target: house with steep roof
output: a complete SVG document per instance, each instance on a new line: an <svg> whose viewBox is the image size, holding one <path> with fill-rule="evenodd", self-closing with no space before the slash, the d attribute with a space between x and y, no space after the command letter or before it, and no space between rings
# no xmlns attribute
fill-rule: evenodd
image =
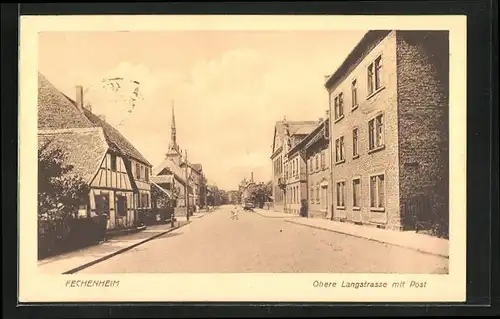
<svg viewBox="0 0 500 319"><path fill-rule="evenodd" d="M72 174L82 177L91 188L87 198L83 198L79 213L81 217L89 217L106 214L108 218L107 229L123 228L135 226L138 220L138 208L151 208L151 195L150 178L152 165L148 161L119 131L84 105L83 87L77 87L75 101L61 92L39 72L38 77L38 147L49 150L55 148L61 149L65 155L65 164L74 168L67 174Z"/></svg>
<svg viewBox="0 0 500 319"><path fill-rule="evenodd" d="M305 171L305 160L300 157L296 154L289 154L289 151L317 127L319 121L288 121L285 119L282 121L278 121L275 125L272 149L271 160L273 164L273 177L272 181L274 205L275 209L296 214L298 214L300 209L300 190L306 182L304 174L300 174Z"/></svg>
<svg viewBox="0 0 500 319"><path fill-rule="evenodd" d="M288 210L299 210L307 201L307 209L303 212L309 217L320 217L324 218L331 217L332 212L331 205L331 186L330 155L331 151L329 137L329 111L326 111L326 119L319 121L314 129L299 142L292 147L287 153L287 157L289 161L287 184L290 199L287 203Z"/></svg>

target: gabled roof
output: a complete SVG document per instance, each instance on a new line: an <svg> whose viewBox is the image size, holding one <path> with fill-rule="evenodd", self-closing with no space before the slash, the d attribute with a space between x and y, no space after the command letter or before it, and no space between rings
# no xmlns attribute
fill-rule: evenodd
<svg viewBox="0 0 500 319"><path fill-rule="evenodd" d="M168 158L166 158L159 164L155 167L153 169L153 175L156 176L160 174L165 168L168 168L175 176L178 180L185 184L186 183L185 172L182 168L175 163L172 159Z"/></svg>
<svg viewBox="0 0 500 319"><path fill-rule="evenodd" d="M80 128L78 129L67 129L44 131L38 131L38 150L44 148L43 152L48 152L57 148L62 150L65 155L64 164L72 167L71 171L66 174L71 175L76 175L82 177L89 185L98 171L101 165L102 160L107 152L108 147L101 128Z"/></svg>
<svg viewBox="0 0 500 319"><path fill-rule="evenodd" d="M103 128L104 134L111 148L123 154L151 167L153 167L146 158L115 128L106 122L100 119L99 117L87 110L84 110L85 114L88 119L95 125Z"/></svg>
<svg viewBox="0 0 500 319"><path fill-rule="evenodd" d="M38 73L38 129L61 129L101 127L110 149L125 156L130 157L151 167L152 166L146 159L119 131L109 124L102 120L96 115L85 109L80 109L74 101L59 91L40 73Z"/></svg>
<svg viewBox="0 0 500 319"><path fill-rule="evenodd" d="M302 148L308 148L308 146L312 141L317 139L318 138L318 134L325 125L329 125L329 120L328 118L319 123L317 123L316 127L306 136L289 150L289 154L293 153L299 149Z"/></svg>
<svg viewBox="0 0 500 319"><path fill-rule="evenodd" d="M53 86L42 74L38 73L38 129L46 130L51 129L89 128L94 126L86 116L82 113L80 109L73 104L68 98Z"/></svg>
<svg viewBox="0 0 500 319"><path fill-rule="evenodd" d="M318 121L277 121L275 125L274 135L273 140L273 146L271 158L273 158L277 152L282 146L282 142L285 134L285 128L287 123L290 136L302 137L305 136L314 130L314 128L318 125ZM280 141L280 144L278 145L275 144L276 140Z"/></svg>
<svg viewBox="0 0 500 319"><path fill-rule="evenodd" d="M285 124L288 124L289 132L291 136L297 133L300 134L308 134L317 126L318 122L316 121L276 121L273 142L273 153L282 145L275 145L276 136L278 140L282 140L284 136L285 132Z"/></svg>

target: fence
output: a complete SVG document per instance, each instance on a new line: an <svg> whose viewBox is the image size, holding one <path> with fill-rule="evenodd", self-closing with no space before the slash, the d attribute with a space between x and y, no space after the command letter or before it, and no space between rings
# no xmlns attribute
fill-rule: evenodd
<svg viewBox="0 0 500 319"><path fill-rule="evenodd" d="M82 218L80 219L72 218L67 219L47 220L38 220L38 259L45 258L54 255L66 252L96 243L104 239L106 231L106 220L102 218Z"/></svg>
<svg viewBox="0 0 500 319"><path fill-rule="evenodd" d="M410 229L419 232L424 232L434 236L448 238L449 232L448 213L447 209L439 205L436 197L431 194L420 194L418 195L412 196L401 202L401 209L404 227L406 230Z"/></svg>

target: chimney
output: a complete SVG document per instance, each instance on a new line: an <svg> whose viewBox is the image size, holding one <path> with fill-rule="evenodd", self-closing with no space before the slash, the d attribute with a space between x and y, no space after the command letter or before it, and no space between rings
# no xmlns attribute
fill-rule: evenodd
<svg viewBox="0 0 500 319"><path fill-rule="evenodd" d="M253 182L254 180L253 172L251 172L251 177L250 181Z"/></svg>
<svg viewBox="0 0 500 319"><path fill-rule="evenodd" d="M101 114L102 115L98 115L99 119L100 119L105 122L106 120L105 116Z"/></svg>
<svg viewBox="0 0 500 319"><path fill-rule="evenodd" d="M78 107L83 110L84 105L83 96L83 87L81 86L76 86L76 102Z"/></svg>
<svg viewBox="0 0 500 319"><path fill-rule="evenodd" d="M328 119L329 117L329 112L328 108L325 112L325 116L326 114L325 118Z"/></svg>
<svg viewBox="0 0 500 319"><path fill-rule="evenodd" d="M329 79L330 75L324 75L324 80L325 82Z"/></svg>
<svg viewBox="0 0 500 319"><path fill-rule="evenodd" d="M319 123L323 122L323 118L320 117L318 120Z"/></svg>

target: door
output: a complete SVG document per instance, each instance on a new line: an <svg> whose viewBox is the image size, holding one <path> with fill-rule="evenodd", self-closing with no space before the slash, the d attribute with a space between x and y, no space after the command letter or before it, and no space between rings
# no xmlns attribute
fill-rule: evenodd
<svg viewBox="0 0 500 319"><path fill-rule="evenodd" d="M330 202L328 192L328 186L323 186L322 190L323 190L324 205L323 209L325 212L325 216L323 217L328 217L329 215L329 210Z"/></svg>
<svg viewBox="0 0 500 319"><path fill-rule="evenodd" d="M96 213L103 223L107 223L106 228L109 228L109 224L108 222L110 218L110 211L109 194L105 193L101 193L100 195L95 195L95 203Z"/></svg>

